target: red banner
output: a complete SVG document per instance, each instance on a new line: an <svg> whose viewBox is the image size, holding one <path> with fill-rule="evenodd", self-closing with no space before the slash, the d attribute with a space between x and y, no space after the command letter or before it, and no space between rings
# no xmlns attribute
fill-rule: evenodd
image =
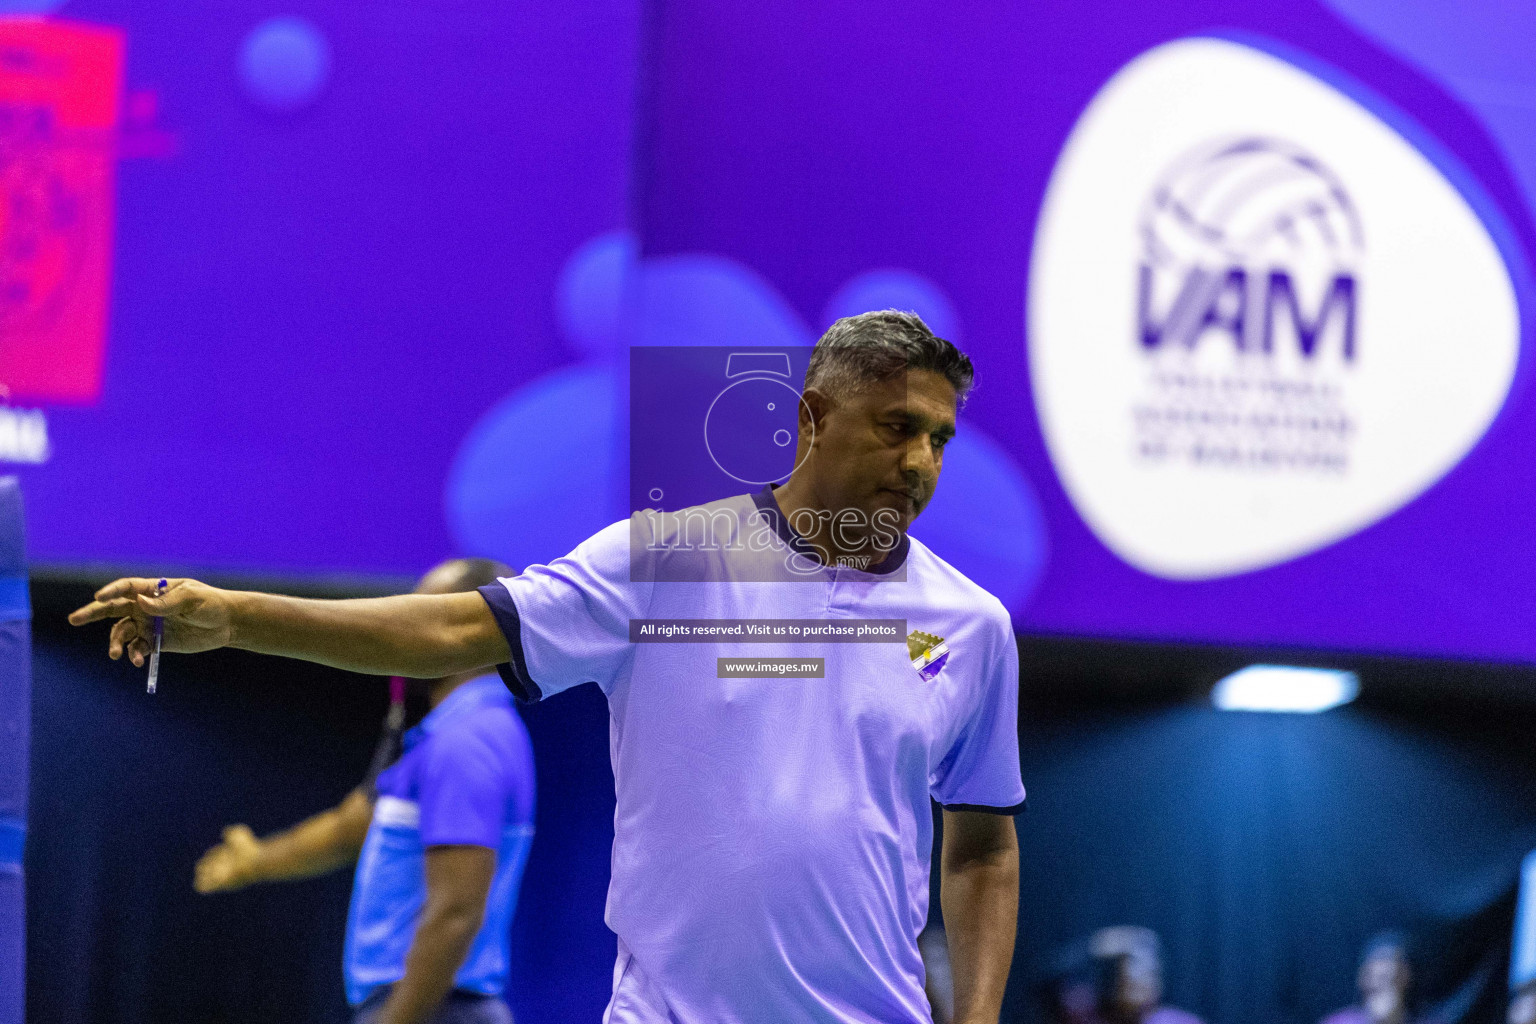
<svg viewBox="0 0 1536 1024"><path fill-rule="evenodd" d="M100 396L104 363L112 244L114 170L123 73L124 36L117 30L32 18L0 18L0 386L0 398L67 403L92 403Z"/></svg>

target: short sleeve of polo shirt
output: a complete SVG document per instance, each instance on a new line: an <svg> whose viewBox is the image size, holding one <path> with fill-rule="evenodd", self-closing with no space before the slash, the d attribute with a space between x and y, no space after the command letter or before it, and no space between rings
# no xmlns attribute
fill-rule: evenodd
<svg viewBox="0 0 1536 1024"><path fill-rule="evenodd" d="M508 798L509 781L496 753L484 738L467 731L435 737L425 751L418 779L418 802L420 810L420 833L423 846L472 845L498 849L501 843Z"/></svg>
<svg viewBox="0 0 1536 1024"><path fill-rule="evenodd" d="M975 698L964 726L931 780L932 796L948 810L1016 814L1024 809L1025 793L1020 773L1017 718L1018 712L1019 671L1017 648L1009 627L990 651L976 680Z"/></svg>
<svg viewBox="0 0 1536 1024"><path fill-rule="evenodd" d="M591 680L607 693L631 655L629 619L642 617L652 584L630 581L630 526L625 520L600 531L562 558L526 569L523 573L480 588L511 648L511 662L497 668L507 686L518 700L530 703Z"/></svg>

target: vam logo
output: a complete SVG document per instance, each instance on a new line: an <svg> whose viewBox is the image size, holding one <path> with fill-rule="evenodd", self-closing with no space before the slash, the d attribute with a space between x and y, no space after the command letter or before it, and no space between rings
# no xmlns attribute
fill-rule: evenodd
<svg viewBox="0 0 1536 1024"><path fill-rule="evenodd" d="M1326 166L1299 147L1278 139L1242 138L1199 146L1172 166L1151 192L1141 217L1142 258L1137 270L1137 334L1148 371L1145 388L1132 412L1139 456L1148 460L1181 460L1212 467L1346 471L1354 419L1347 399L1357 353L1358 266L1363 249L1360 219L1341 182ZM1228 349L1205 359L1205 370L1188 355L1201 345Z"/></svg>
<svg viewBox="0 0 1536 1024"><path fill-rule="evenodd" d="M1222 39L1188 39L1164 45L1134 60L1104 87L1077 124L1052 176L1036 237L1029 288L1028 345L1036 402L1052 459L1078 510L1104 543L1137 568L1172 579L1212 578L1262 568L1332 544L1403 506L1451 469L1488 429L1512 383L1520 336L1515 291L1499 251L1471 206L1424 155L1376 115L1330 85L1263 51Z"/></svg>
<svg viewBox="0 0 1536 1024"><path fill-rule="evenodd" d="M1246 138L1200 147L1172 169L1151 194L1140 227L1145 252L1138 273L1138 316L1141 344L1154 351L1166 342L1192 348L1208 328L1225 330L1239 350L1273 352L1285 316L1303 359L1318 354L1320 337L1331 324L1340 323L1344 359L1354 360L1356 265L1363 244L1358 214L1339 180L1320 162L1300 148L1276 139ZM1297 296L1297 273L1310 270L1319 279L1323 294L1314 315L1304 313ZM1169 307L1160 317L1154 312L1154 291L1160 278L1178 288Z"/></svg>

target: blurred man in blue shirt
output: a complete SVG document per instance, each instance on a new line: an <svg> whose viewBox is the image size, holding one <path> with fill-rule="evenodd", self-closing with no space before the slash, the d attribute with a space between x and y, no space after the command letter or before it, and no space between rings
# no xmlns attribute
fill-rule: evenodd
<svg viewBox="0 0 1536 1024"><path fill-rule="evenodd" d="M401 759L380 774L374 787L355 790L337 807L262 840L243 825L232 826L196 866L195 885L199 892L229 891L255 883L315 876L357 861L346 939L344 981L357 1024L503 1024L512 1018L503 998L508 974L508 930L533 833L534 777L530 742L506 688L496 676L466 673L429 681L430 714L404 737ZM485 560L456 560L437 567L420 581L417 594L468 592L513 573L504 565Z"/></svg>

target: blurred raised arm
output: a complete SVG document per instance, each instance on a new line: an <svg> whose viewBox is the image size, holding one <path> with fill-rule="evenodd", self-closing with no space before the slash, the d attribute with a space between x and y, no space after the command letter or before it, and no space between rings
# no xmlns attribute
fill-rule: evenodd
<svg viewBox="0 0 1536 1024"><path fill-rule="evenodd" d="M194 867L194 888L201 893L233 891L256 883L308 878L352 864L362 849L371 821L373 802L363 790L354 790L341 804L274 835L258 839L247 825L237 824L224 829L221 843L207 851Z"/></svg>

